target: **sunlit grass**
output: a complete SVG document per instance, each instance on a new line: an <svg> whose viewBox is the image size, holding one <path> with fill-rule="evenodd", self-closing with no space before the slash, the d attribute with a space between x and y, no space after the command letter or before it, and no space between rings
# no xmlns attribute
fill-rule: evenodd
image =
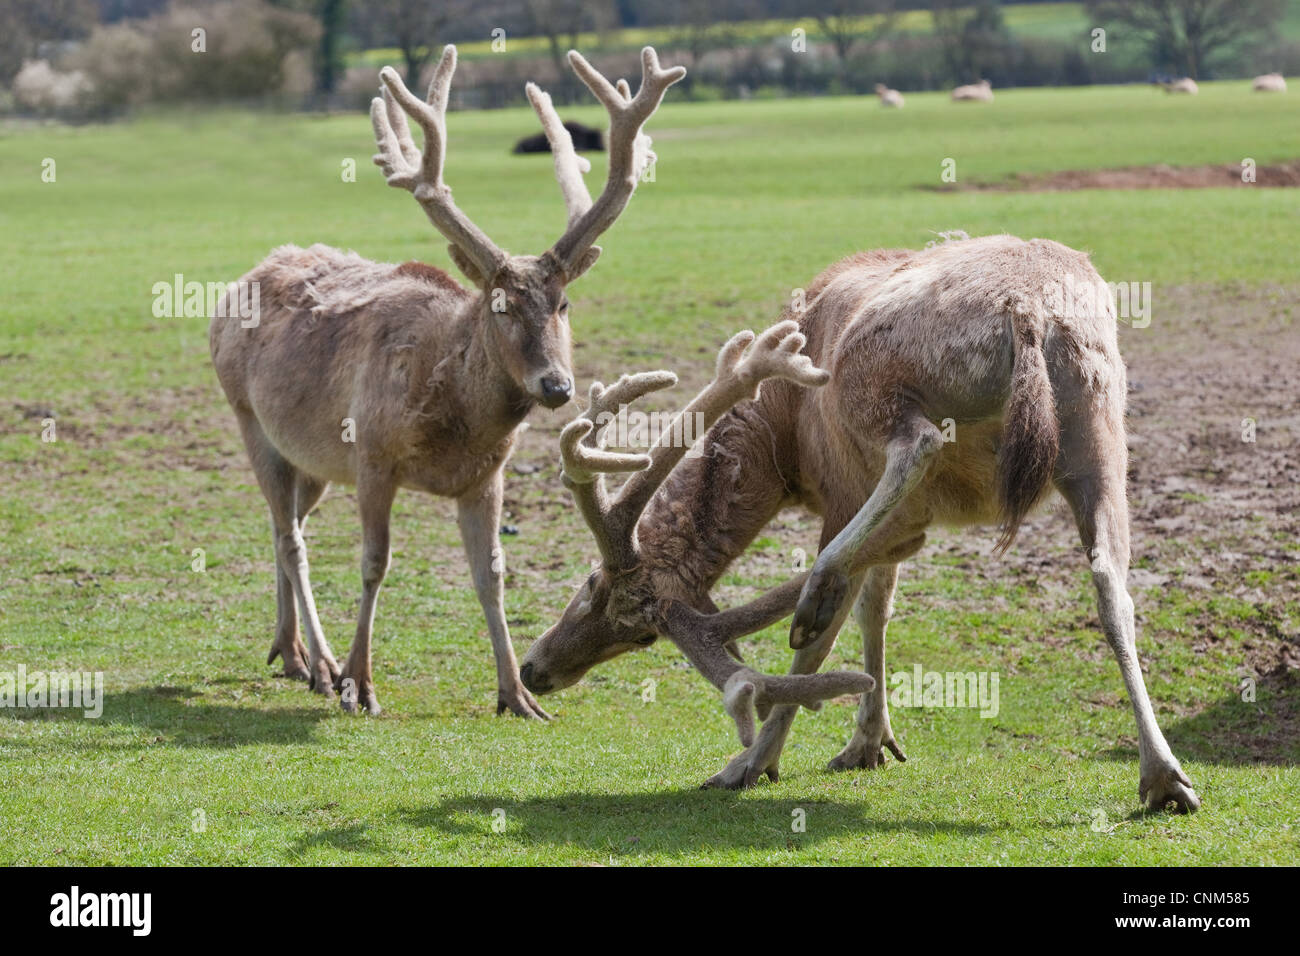
<svg viewBox="0 0 1300 956"><path fill-rule="evenodd" d="M118 126L0 130L0 668L104 670L110 691L103 718L91 722L61 711L0 716L2 863L762 862L1191 864L1295 862L1296 755L1252 765L1197 745L1218 719L1249 733L1251 719L1228 707L1244 650L1235 638L1204 659L1190 649L1199 609L1175 589L1140 596L1151 693L1175 746L1201 755L1184 761L1207 805L1192 819L1137 815L1135 731L1116 668L1096 628L1086 566L1061 569L1053 580L1070 595L1046 614L1026 610L1015 586L983 586L939 555L922 555L932 574L903 578L889 669L998 670L1002 676L999 716L939 709L896 709L893 723L912 760L875 774L829 776L820 770L851 733L849 706L798 717L777 785L738 795L694 790L736 747L716 694L665 644L611 664L547 703L559 716L549 727L495 717L491 655L447 502L403 494L394 513L394 566L379 606L375 671L384 717L357 721L263 666L275 610L266 514L208 362L206 320L153 317L151 286L178 273L202 281L235 279L278 244L324 242L393 262L416 257L449 268L443 243L406 195L382 185L365 116L311 118L225 114L146 117ZM1225 188L1195 192L934 193L942 160L955 158L960 181L1102 165L1273 162L1300 156L1297 99L1251 96L1245 83L1219 83L1181 101L1144 88L1001 92L992 107L955 107L938 94L911 96L900 114L862 98L667 106L651 123L660 165L605 240L602 262L572 290L580 377L668 365L698 379L729 332L773 319L792 292L833 259L862 247L922 245L942 229L1048 236L1090 251L1104 277L1156 284L1295 283L1298 191ZM542 470L508 477L509 620L521 647L555 618L594 550L559 485L552 441L566 414L537 413L523 454ZM511 142L536 128L531 112L452 115L448 176L461 206L506 248L538 253L558 234L565 216L547 157L512 157ZM359 592L357 520L349 492L336 489L308 528L316 595L336 653L347 647ZM776 581L790 547L815 548L814 525L791 518L727 577L728 594ZM747 643L748 656L770 670L787 666L784 632L775 628ZM851 625L832 660L851 667L861 648ZM1209 609L1222 622L1250 612L1231 603ZM58 442L39 441L47 412L58 421ZM57 182L41 182L43 159L56 160ZM791 831L792 810L806 810L807 832ZM564 112L599 123L599 107ZM206 571L192 571L193 549L204 549ZM642 702L645 679L656 680L655 702Z"/></svg>

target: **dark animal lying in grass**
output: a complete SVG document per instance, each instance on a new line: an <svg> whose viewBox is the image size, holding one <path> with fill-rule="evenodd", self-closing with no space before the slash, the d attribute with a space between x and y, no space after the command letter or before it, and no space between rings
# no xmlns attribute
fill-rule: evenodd
<svg viewBox="0 0 1300 956"><path fill-rule="evenodd" d="M604 151L604 143L601 131L574 121L566 121L561 124L572 138L574 147L577 152L592 151ZM518 141L513 150L513 154L544 153L552 151L545 133L538 133Z"/></svg>

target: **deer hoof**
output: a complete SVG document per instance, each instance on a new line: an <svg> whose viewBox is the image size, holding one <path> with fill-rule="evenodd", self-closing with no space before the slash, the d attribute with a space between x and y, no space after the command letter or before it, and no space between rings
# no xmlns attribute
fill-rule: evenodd
<svg viewBox="0 0 1300 956"><path fill-rule="evenodd" d="M496 712L499 717L508 710L512 715L528 719L536 719L548 722L552 717L546 711L541 708L528 690L520 684L513 688L507 689L499 689Z"/></svg>
<svg viewBox="0 0 1300 956"><path fill-rule="evenodd" d="M883 767L886 762L886 750L892 753L899 762L906 762L906 756L896 741L891 739L875 745L864 742L852 741L835 757L826 765L829 772L839 772L860 769L872 770Z"/></svg>
<svg viewBox="0 0 1300 956"><path fill-rule="evenodd" d="M331 660L323 658L317 661L308 678L308 688L327 698L332 698L334 694L334 689L339 679L339 670L337 664Z"/></svg>
<svg viewBox="0 0 1300 956"><path fill-rule="evenodd" d="M1191 786L1190 781L1177 764L1162 767L1150 773L1143 773L1139 788L1139 795L1151 810L1161 810L1168 807L1177 813L1192 813L1199 809L1200 801Z"/></svg>
<svg viewBox="0 0 1300 956"><path fill-rule="evenodd" d="M733 790L748 789L756 785L765 774L774 783L779 782L779 770L775 761L763 767L763 761L752 755L751 749L747 749L732 759L722 771L705 781L700 789L720 789Z"/></svg>
<svg viewBox="0 0 1300 956"><path fill-rule="evenodd" d="M336 679L333 686L340 696L340 707L343 712L350 714L364 713L370 716L378 716L382 711L371 681L367 680L358 681L345 673Z"/></svg>
<svg viewBox="0 0 1300 956"><path fill-rule="evenodd" d="M295 635L288 639L280 638L273 644L267 659L268 666L278 657L282 658L284 668L281 676L294 680L301 680L310 683L310 671L307 665L308 657L307 648L299 636Z"/></svg>
<svg viewBox="0 0 1300 956"><path fill-rule="evenodd" d="M837 613L848 594L849 582L848 577L837 571L814 571L805 585L794 615L789 636L790 647L796 650L811 646L830 628Z"/></svg>

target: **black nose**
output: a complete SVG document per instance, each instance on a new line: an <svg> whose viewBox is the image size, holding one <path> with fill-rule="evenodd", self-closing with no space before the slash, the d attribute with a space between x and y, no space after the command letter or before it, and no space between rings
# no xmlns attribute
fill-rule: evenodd
<svg viewBox="0 0 1300 956"><path fill-rule="evenodd" d="M542 401L550 407L557 407L565 403L573 396L573 382L568 376L548 376L541 378Z"/></svg>
<svg viewBox="0 0 1300 956"><path fill-rule="evenodd" d="M530 691L536 693L544 693L548 687L538 680L535 671L533 662L525 662L520 671L520 677L525 687Z"/></svg>

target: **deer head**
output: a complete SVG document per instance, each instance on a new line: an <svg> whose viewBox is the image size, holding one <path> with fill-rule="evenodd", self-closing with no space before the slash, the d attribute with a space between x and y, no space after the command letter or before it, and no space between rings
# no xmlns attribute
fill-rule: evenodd
<svg viewBox="0 0 1300 956"><path fill-rule="evenodd" d="M448 243L452 260L481 293L478 309L505 368L523 392L549 408L565 404L573 394L567 298L563 289L593 265L601 251L594 241L613 224L627 204L647 166L656 159L642 127L658 107L668 87L685 76L685 68L661 69L654 49L642 50L642 83L634 98L625 80L612 85L576 51L569 51L569 64L610 113L608 177L603 193L593 203L582 175L591 167L576 151L547 94L529 82L526 95L539 115L554 156L555 171L568 212L568 226L558 241L541 256L511 256L498 247L453 202L450 188L443 180L446 140L446 111L456 60L456 47L448 45L437 67L424 101L411 93L393 68L381 70L382 96L372 100L371 117L379 150L373 161L382 168L389 185L410 191ZM406 115L423 130L423 151L416 149Z"/></svg>
<svg viewBox="0 0 1300 956"><path fill-rule="evenodd" d="M792 612L806 576L790 580L748 604L725 611L695 607L660 591L644 564L636 530L648 503L687 451L677 424L665 430L647 455L613 452L603 446L604 429L622 406L677 382L672 372L656 371L623 377L611 387L592 384L588 409L564 429L560 440L564 480L596 540L601 561L569 603L560 620L531 646L520 670L522 680L532 693L543 694L571 685L596 664L667 637L681 649L701 673L724 693L725 704L746 747L752 742L755 713L763 719L774 704L793 703L816 709L828 697L871 690L875 682L866 674L843 672L790 676L764 675L743 666L731 645L738 637L761 629ZM801 352L806 342L794 321L785 321L756 337L751 331L737 334L720 351L713 380L679 415L701 417L707 429L736 403L757 397L761 382L778 377L808 387L822 386L830 377ZM604 474L632 473L613 498L605 488Z"/></svg>

